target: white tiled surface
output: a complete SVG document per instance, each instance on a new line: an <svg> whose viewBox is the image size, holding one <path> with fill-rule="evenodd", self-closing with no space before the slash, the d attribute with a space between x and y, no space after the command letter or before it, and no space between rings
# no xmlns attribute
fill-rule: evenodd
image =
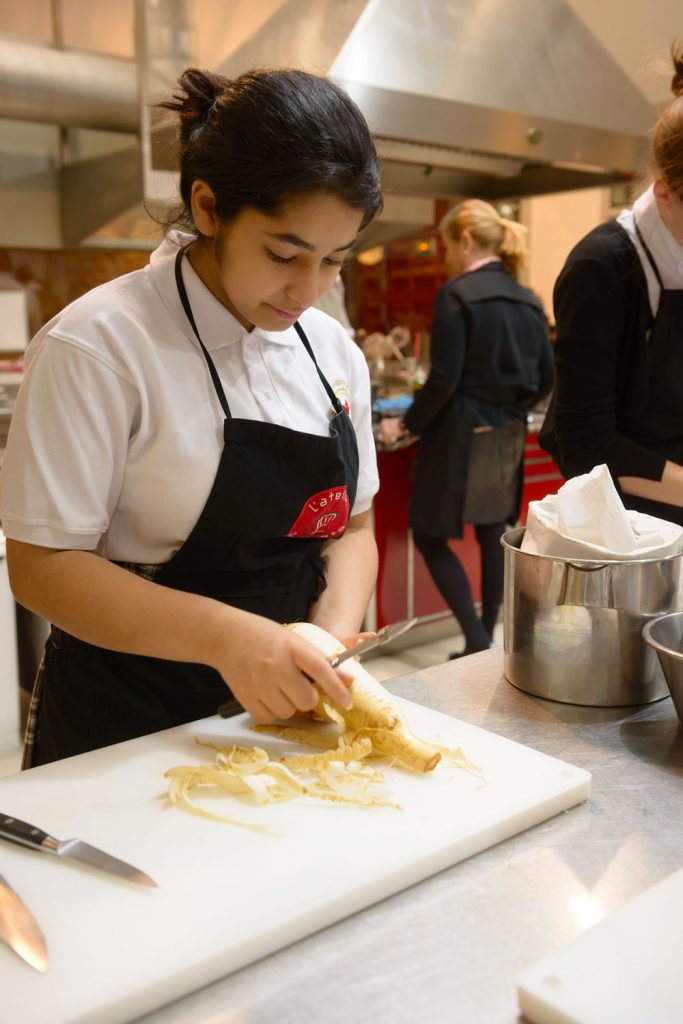
<svg viewBox="0 0 683 1024"><path fill-rule="evenodd" d="M446 662L451 653L462 650L464 643L463 635L454 632L452 635L401 650L387 656L381 655L367 657L363 663L366 669L377 679L381 681L393 677L410 673ZM503 625L500 621L494 630L494 642L502 647L503 641Z"/></svg>
<svg viewBox="0 0 683 1024"><path fill-rule="evenodd" d="M450 636L404 649L385 656L368 657L364 662L365 667L379 681L411 673L447 661L449 654L463 648L463 637L455 632ZM21 748L8 751L0 751L0 777L19 771L21 759ZM494 632L494 641L502 647L503 637L502 623L498 623Z"/></svg>
<svg viewBox="0 0 683 1024"><path fill-rule="evenodd" d="M447 661L450 654L462 648L463 642L461 636L449 636L441 639L407 648L385 655L369 656L364 659L363 664L369 673L380 681L426 668Z"/></svg>

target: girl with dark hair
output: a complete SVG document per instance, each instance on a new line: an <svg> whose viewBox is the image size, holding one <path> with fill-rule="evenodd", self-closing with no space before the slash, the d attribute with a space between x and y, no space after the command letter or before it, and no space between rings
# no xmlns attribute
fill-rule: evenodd
<svg viewBox="0 0 683 1024"><path fill-rule="evenodd" d="M555 352L556 389L539 441L554 457L566 477L578 476L601 464L607 464L627 508L683 525L683 43L672 46L674 73L671 84L674 99L657 120L652 133L652 182L630 209L590 232L570 253L555 286L554 301L557 329Z"/></svg>
<svg viewBox="0 0 683 1024"><path fill-rule="evenodd" d="M333 284L359 232L381 208L378 162L367 124L347 95L326 79L294 70L255 70L233 80L188 68L165 106L180 118L181 219L190 231L170 230L145 269L107 283L68 306L36 336L27 353L27 373L14 412L2 474L0 504L11 582L18 601L53 623L29 715L24 766L39 764L207 716L231 699L262 722L309 710L317 703L312 677L335 703L349 705L348 677L281 624L307 618L351 645L357 635L376 575L376 552L370 517L377 482L367 365L339 323L311 306Z"/></svg>

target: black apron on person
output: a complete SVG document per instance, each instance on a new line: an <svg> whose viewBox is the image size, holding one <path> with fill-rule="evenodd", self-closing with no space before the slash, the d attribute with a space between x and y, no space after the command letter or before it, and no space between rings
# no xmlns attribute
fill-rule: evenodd
<svg viewBox="0 0 683 1024"><path fill-rule="evenodd" d="M454 393L420 436L409 523L414 533L441 538L462 538L465 523L486 524L516 520L521 503L523 454L526 437L526 409L531 407L539 392L540 347L549 343L539 301L507 272L501 263L491 263L447 283L448 288L463 310L467 350L462 376ZM485 330L476 309L486 307L496 316L491 330ZM476 364L477 350L487 352L487 362ZM475 434L476 427L490 426L492 430ZM411 426L409 412L405 421Z"/></svg>
<svg viewBox="0 0 683 1024"><path fill-rule="evenodd" d="M310 606L326 586L321 543L344 532L356 493L359 463L357 443L352 422L318 366L306 335L298 322L294 326L313 363L334 411L328 438L268 423L233 418L213 361L200 338L181 275L182 250L176 258L176 282L183 307L203 353L225 417L223 450L213 486L202 512L186 541L168 562L157 567L126 564L126 568L167 587L210 597L278 622L306 619ZM232 696L218 672L210 667L112 651L80 641L53 626L36 684L27 728L24 767L30 767L209 716Z"/></svg>
<svg viewBox="0 0 683 1024"><path fill-rule="evenodd" d="M683 464L683 289L668 289L664 287L658 267L636 224L635 230L660 287L659 302L647 343L649 362L649 375L646 384L647 396L636 440L645 447L662 454L675 463ZM663 502L654 501L628 494L621 497L627 507L683 526L683 508Z"/></svg>
<svg viewBox="0 0 683 1024"><path fill-rule="evenodd" d="M526 423L518 418L509 421L502 426L473 432L471 436L463 512L463 522L480 525L500 523L512 523L517 519L521 494L522 465L526 441Z"/></svg>

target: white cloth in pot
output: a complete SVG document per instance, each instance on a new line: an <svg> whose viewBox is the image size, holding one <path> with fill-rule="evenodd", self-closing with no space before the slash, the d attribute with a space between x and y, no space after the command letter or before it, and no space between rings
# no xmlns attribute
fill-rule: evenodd
<svg viewBox="0 0 683 1024"><path fill-rule="evenodd" d="M590 473L570 479L557 493L530 503L526 529L521 547L522 551L561 558L599 560L631 560L666 557L683 550L683 527L624 507L606 465L598 465Z"/></svg>

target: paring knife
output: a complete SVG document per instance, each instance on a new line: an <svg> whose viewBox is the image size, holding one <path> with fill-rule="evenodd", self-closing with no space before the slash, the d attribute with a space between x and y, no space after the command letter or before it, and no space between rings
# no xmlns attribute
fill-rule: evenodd
<svg viewBox="0 0 683 1024"><path fill-rule="evenodd" d="M52 853L66 860L72 860L81 864L98 869L118 877L150 887L158 887L156 882L143 872L129 864L98 849L78 839L58 840L38 828L13 817L0 814L0 837L42 852Z"/></svg>
<svg viewBox="0 0 683 1024"><path fill-rule="evenodd" d="M46 944L40 928L29 909L3 877L0 874L0 937L22 958L31 966L44 974L48 966Z"/></svg>
<svg viewBox="0 0 683 1024"><path fill-rule="evenodd" d="M354 647L350 648L330 659L331 667L336 668L348 659L357 657L396 638L411 629L417 623L417 617L412 617L382 628L373 636L356 644Z"/></svg>

